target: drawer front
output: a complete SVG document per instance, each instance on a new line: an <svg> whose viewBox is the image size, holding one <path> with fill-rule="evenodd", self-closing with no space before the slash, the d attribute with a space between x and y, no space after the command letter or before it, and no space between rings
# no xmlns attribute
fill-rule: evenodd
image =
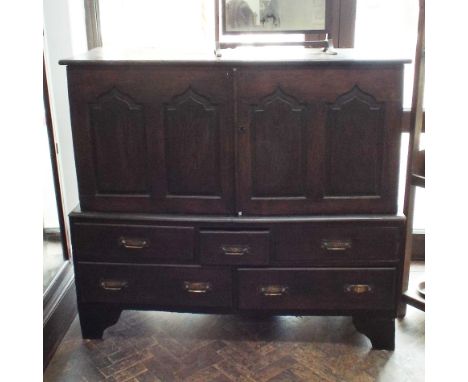
<svg viewBox="0 0 468 382"><path fill-rule="evenodd" d="M239 269L239 309L290 310L298 311L305 310L341 310L393 309L395 305L395 284L396 270L391 268L365 269L349 269L345 268L335 269L269 269L262 270Z"/></svg>
<svg viewBox="0 0 468 382"><path fill-rule="evenodd" d="M189 261L193 259L195 231L193 227L165 226L138 225L100 224L86 223L75 223L72 227L72 232L74 253L79 261L127 262L137 263L142 262L172 262Z"/></svg>
<svg viewBox="0 0 468 382"><path fill-rule="evenodd" d="M230 307L232 304L231 271L213 268L208 269L197 266L164 266L142 265L120 265L80 263L77 270L78 289L80 302L103 303L152 304L169 307L188 306L211 307Z"/></svg>
<svg viewBox="0 0 468 382"><path fill-rule="evenodd" d="M332 224L328 222L326 226L318 224L284 225L275 234L275 260L279 262L319 264L324 265L328 264L351 265L357 263L364 263L384 261L398 261L401 232L398 227L378 227Z"/></svg>
<svg viewBox="0 0 468 382"><path fill-rule="evenodd" d="M269 231L218 231L202 230L200 233L200 261L204 264L241 265L264 265L269 263L269 244L270 238Z"/></svg>

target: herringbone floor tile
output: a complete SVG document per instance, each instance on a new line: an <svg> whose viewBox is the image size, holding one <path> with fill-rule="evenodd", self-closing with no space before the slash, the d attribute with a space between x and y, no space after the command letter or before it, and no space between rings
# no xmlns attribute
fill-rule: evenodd
<svg viewBox="0 0 468 382"><path fill-rule="evenodd" d="M369 340L355 330L349 317L289 317L249 318L236 316L180 314L174 313L125 311L116 325L107 329L102 340L82 340L78 319L75 320L44 374L44 382L104 381L109 382L169 382L174 381L215 382L362 382L381 381L396 382L407 381L416 382L424 380L424 313L408 307L408 316L397 324L396 350L392 352L371 350Z"/></svg>

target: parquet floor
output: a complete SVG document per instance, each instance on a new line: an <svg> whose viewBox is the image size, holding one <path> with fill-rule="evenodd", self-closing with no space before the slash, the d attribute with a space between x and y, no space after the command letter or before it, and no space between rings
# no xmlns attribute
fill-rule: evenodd
<svg viewBox="0 0 468 382"><path fill-rule="evenodd" d="M369 340L355 330L350 318L344 317L291 317L249 318L236 316L180 314L174 313L124 311L118 323L105 331L103 340L82 340L78 320L75 320L44 374L44 382L105 381L111 382L120 381L142 382L155 381L231 382L236 381L254 382L337 381L367 381L412 382L424 381L424 367L425 317L423 313L408 306L408 313L405 319L397 322L396 339L396 351L371 350Z"/></svg>

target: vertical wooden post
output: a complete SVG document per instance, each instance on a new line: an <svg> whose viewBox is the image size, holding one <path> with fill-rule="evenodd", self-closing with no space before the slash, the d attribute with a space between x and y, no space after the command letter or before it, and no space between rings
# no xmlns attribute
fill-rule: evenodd
<svg viewBox="0 0 468 382"><path fill-rule="evenodd" d="M413 163L419 149L420 134L422 130L423 120L423 106L425 63L425 0L420 0L419 18L418 25L418 36L415 60L415 71L413 87L412 104L410 119L410 137L409 142L405 192L404 207L403 212L407 218L406 225L405 256L403 267L402 285L401 292L407 291L409 282L409 277L412 249L412 238L415 189L412 184ZM398 312L398 317L404 317L406 313L406 303L400 301Z"/></svg>

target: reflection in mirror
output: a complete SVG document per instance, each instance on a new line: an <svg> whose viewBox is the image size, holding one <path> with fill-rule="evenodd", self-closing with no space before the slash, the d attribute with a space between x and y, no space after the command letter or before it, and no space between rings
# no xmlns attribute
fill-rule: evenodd
<svg viewBox="0 0 468 382"><path fill-rule="evenodd" d="M324 31L326 28L326 0L223 0L222 4L223 8L223 32L227 34L232 33L300 33Z"/></svg>
<svg viewBox="0 0 468 382"><path fill-rule="evenodd" d="M58 207L57 196L61 194L55 190L56 184L54 180L54 172L52 160L55 160L55 152L51 152L54 145L52 135L49 135L45 117L42 128L42 136L41 147L43 166L42 164L43 172L43 292L45 292L61 269L67 259L64 253L63 238L64 236L61 231L60 214ZM45 107L48 108L48 100L44 99ZM46 108L45 115L49 112Z"/></svg>

